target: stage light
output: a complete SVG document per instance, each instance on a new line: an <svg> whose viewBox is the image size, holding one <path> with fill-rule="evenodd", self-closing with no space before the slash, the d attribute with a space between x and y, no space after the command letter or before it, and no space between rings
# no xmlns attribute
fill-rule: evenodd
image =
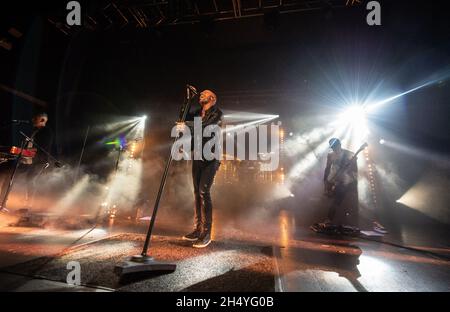
<svg viewBox="0 0 450 312"><path fill-rule="evenodd" d="M77 202L81 198L82 198L89 186L90 186L89 175L85 174L71 189L69 189L66 193L62 199L61 199L50 208L50 211L58 211L58 213L62 214L67 211L71 209Z"/></svg>
<svg viewBox="0 0 450 312"><path fill-rule="evenodd" d="M450 197L449 193L447 192L449 184L449 180L441 175L438 170L432 170L421 176L419 180L398 199L395 201L398 203L420 212L425 215L443 223L450 223L450 218L448 214L448 201Z"/></svg>
<svg viewBox="0 0 450 312"><path fill-rule="evenodd" d="M379 142L381 145L385 144L385 140L384 139L380 139Z"/></svg>
<svg viewBox="0 0 450 312"><path fill-rule="evenodd" d="M387 103L392 102L410 93L414 92L418 90L436 83L438 81L436 80L432 80L406 91L377 102L371 104L367 106L367 111L373 112L374 111L380 109L383 105Z"/></svg>
<svg viewBox="0 0 450 312"><path fill-rule="evenodd" d="M227 122L228 123L245 123L253 121L257 121L258 122L261 120L270 120L275 119L279 117L279 115L264 114L247 112L239 111L224 110L224 118Z"/></svg>
<svg viewBox="0 0 450 312"><path fill-rule="evenodd" d="M316 146L321 143L327 138L331 136L334 130L333 125L326 125L328 126L314 128L313 130L300 134L297 136L287 139L284 145L284 151L288 157L292 157L301 155L305 153L311 152L311 148Z"/></svg>
<svg viewBox="0 0 450 312"><path fill-rule="evenodd" d="M323 141L319 140L313 145L308 145L307 153L303 154L300 160L295 164L292 167L289 171L287 178L287 186L295 182L293 181L304 179L308 173L318 162L318 155L321 155L326 152L329 147L328 140ZM329 137L341 137L346 129L345 127L340 127L331 133L330 133Z"/></svg>
<svg viewBox="0 0 450 312"><path fill-rule="evenodd" d="M116 138L112 141L107 142L104 144L109 145L113 145L117 148L124 148L127 144L127 142L124 136L118 138Z"/></svg>
<svg viewBox="0 0 450 312"><path fill-rule="evenodd" d="M337 115L338 118L332 124L335 131L338 130L344 134L339 137L343 143L346 148L351 150L356 149L363 143L366 141L369 134L368 122L366 113L366 109L361 104L355 104L343 109L341 113Z"/></svg>
<svg viewBox="0 0 450 312"><path fill-rule="evenodd" d="M238 112L230 113L223 115L227 123L230 123L226 128L224 133L238 133L245 130L246 127L252 126L256 126L264 124L279 117L279 115L256 114L252 113ZM232 126L231 123L237 123ZM260 117L260 119L256 118Z"/></svg>
<svg viewBox="0 0 450 312"><path fill-rule="evenodd" d="M401 143L388 140L384 140L383 145L387 148L395 150L399 152L404 153L411 156L429 160L434 162L439 165L446 168L450 168L450 160L446 155L442 154L438 154L429 150L418 148L411 145L406 145Z"/></svg>
<svg viewBox="0 0 450 312"><path fill-rule="evenodd" d="M290 132L289 135L290 136L292 137L293 136L293 132Z"/></svg>
<svg viewBox="0 0 450 312"><path fill-rule="evenodd" d="M147 116L146 115L142 115L144 116L140 117L139 121L137 125L137 131L134 136L134 138L136 138L142 136L145 128Z"/></svg>
<svg viewBox="0 0 450 312"><path fill-rule="evenodd" d="M117 171L110 174L107 184L109 188L103 202L108 203L112 203L118 207L129 207L130 203L136 199L141 186L141 180L143 169L142 159L137 159L125 158L120 161Z"/></svg>
<svg viewBox="0 0 450 312"><path fill-rule="evenodd" d="M365 109L361 106L357 105L353 105L344 111L341 116L341 120L349 124L358 124L366 121L366 113Z"/></svg>
<svg viewBox="0 0 450 312"><path fill-rule="evenodd" d="M377 258L371 256L367 256L363 254L359 257L359 263L357 266L358 270L363 274L364 274L364 279L370 280L371 279L379 279L385 272L390 270L390 268L388 264Z"/></svg>

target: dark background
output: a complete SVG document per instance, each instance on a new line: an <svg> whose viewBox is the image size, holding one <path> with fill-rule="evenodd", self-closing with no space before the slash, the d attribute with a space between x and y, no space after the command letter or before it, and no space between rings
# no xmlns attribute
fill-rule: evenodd
<svg viewBox="0 0 450 312"><path fill-rule="evenodd" d="M80 144L80 134L68 135L98 120L98 115L134 115L148 114L157 126L160 119L170 123L175 117L187 83L217 91L222 107L245 111L258 111L281 115L283 121L289 123L289 116L302 113L301 109L312 105L311 100L315 94L330 91L320 72L325 68L332 71L333 67L352 68L357 64L362 75L374 74L377 78L393 81L399 90L405 90L435 71L449 64L449 40L448 14L442 1L382 1L382 27L368 27L365 21L366 13L364 6L345 7L287 14L261 16L244 19L138 29L132 27L91 30L81 27L69 35L65 35L49 22L48 18L64 20L66 1L32 3L16 0L13 5L2 4L1 34L7 36L8 27L15 27L24 33L19 39L8 36L15 46L9 51L0 48L0 83L47 101L47 108L35 107L26 101L1 91L2 115L12 119L29 119L32 110L46 109L50 114L50 123L57 132L59 153L74 153ZM448 85L444 83L412 94L408 98L408 106L398 132L431 148L448 151L447 118L449 111L446 101ZM95 12L107 3L100 1L80 2L83 12ZM387 127L400 126L396 119L381 125Z"/></svg>
<svg viewBox="0 0 450 312"><path fill-rule="evenodd" d="M328 102L326 95L348 87L356 79L369 91L382 81L381 94L391 96L433 79L433 75L448 70L450 63L450 41L449 14L444 1L380 1L382 9L382 26L367 26L365 4L348 8L342 0L342 6L335 8L323 1L323 6L317 10L287 14L277 14L276 10L268 10L265 15L250 18L216 21L209 19L178 25L161 25L142 29L131 26L121 27L117 24L105 28L89 29L84 18L82 27L73 27L66 35L50 20L65 23L66 1L41 2L15 1L13 5L2 2L0 35L14 43L12 50L0 49L0 83L46 102L45 108L0 89L1 122L7 123L11 119L29 119L34 111L45 110L51 115L49 123L56 133L55 154L74 164L79 154L87 126L106 123L119 117L149 115L146 133L158 143L168 142L170 128L175 120L184 95L186 83L216 91L222 109L279 115L287 131L302 131L301 119L310 115L325 114L340 103ZM400 102L385 107L373 120L380 132L390 134L403 143L448 158L450 142L448 117L450 112L448 81L443 78L435 83L403 97ZM407 183L401 187L407 190L430 165L427 159L406 158L392 151L382 155L397 163L399 173ZM103 134L99 132L90 135L85 163L108 152L97 145ZM18 144L17 126L7 128L1 133L2 145ZM93 15L108 2L102 1L80 1L83 12ZM18 28L24 35L19 38L10 37L7 32L10 27ZM167 152L159 143L146 147L162 154ZM117 1L122 5L133 2Z"/></svg>

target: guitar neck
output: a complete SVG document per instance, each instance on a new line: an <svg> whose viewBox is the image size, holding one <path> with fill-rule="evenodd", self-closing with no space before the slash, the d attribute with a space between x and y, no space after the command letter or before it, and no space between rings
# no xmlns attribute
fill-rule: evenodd
<svg viewBox="0 0 450 312"><path fill-rule="evenodd" d="M350 160L347 161L344 166L341 167L335 175L332 180L336 180L336 178L340 176L350 165L356 159L358 154L368 146L367 142L366 144L365 142L350 159Z"/></svg>

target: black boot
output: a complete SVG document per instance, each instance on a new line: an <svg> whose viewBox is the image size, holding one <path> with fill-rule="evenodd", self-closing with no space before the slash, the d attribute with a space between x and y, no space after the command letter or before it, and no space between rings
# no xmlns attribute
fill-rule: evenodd
<svg viewBox="0 0 450 312"><path fill-rule="evenodd" d="M203 232L193 245L194 248L203 248L208 246L211 242L211 236L210 231L206 231L204 232Z"/></svg>
<svg viewBox="0 0 450 312"><path fill-rule="evenodd" d="M183 240L192 241L197 241L199 238L201 234L201 231L199 229L195 229L195 230L188 234L182 237Z"/></svg>

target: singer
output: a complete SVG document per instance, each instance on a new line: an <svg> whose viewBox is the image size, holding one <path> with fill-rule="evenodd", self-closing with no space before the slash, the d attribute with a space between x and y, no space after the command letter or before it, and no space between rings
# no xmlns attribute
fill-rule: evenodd
<svg viewBox="0 0 450 312"><path fill-rule="evenodd" d="M193 179L195 203L194 208L194 230L183 237L184 240L193 241L193 247L198 248L203 248L209 245L211 241L212 217L212 201L210 191L216 173L220 165L220 160L205 160L202 154L202 160L192 160L192 175ZM216 106L217 98L216 94L209 90L205 90L200 93L199 100L200 108L193 113L189 113L186 119L186 125L190 126L195 117L202 117L202 127L204 128L210 125L216 125L221 126L223 115L222 111ZM201 138L202 146L202 151L205 144L211 138ZM179 123L178 126L183 127L185 123ZM195 146L191 144L192 149Z"/></svg>

